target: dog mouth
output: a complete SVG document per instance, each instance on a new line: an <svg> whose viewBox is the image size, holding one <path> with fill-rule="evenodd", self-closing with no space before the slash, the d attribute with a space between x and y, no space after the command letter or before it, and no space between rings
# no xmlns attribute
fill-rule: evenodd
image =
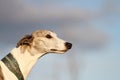
<svg viewBox="0 0 120 80"><path fill-rule="evenodd" d="M67 50L63 50L51 49L51 51L56 52L65 52L69 50L65 49Z"/></svg>

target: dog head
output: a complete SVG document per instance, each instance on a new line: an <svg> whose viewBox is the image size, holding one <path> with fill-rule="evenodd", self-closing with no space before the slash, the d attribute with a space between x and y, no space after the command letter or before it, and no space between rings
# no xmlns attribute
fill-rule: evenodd
<svg viewBox="0 0 120 80"><path fill-rule="evenodd" d="M72 45L72 44L61 39L57 37L57 35L53 32L45 30L39 30L34 32L30 35L27 35L20 40L17 45L17 47L22 46L26 46L32 48L38 52L47 53L63 53L70 49L71 49Z"/></svg>

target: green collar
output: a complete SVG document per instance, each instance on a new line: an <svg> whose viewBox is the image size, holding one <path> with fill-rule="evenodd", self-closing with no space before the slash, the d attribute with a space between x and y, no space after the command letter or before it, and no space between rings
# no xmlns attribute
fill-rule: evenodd
<svg viewBox="0 0 120 80"><path fill-rule="evenodd" d="M2 59L3 62L8 68L13 74L14 72L14 74L18 79L19 80L24 80L23 74L22 73L19 67L19 65L16 60L10 52L6 57Z"/></svg>

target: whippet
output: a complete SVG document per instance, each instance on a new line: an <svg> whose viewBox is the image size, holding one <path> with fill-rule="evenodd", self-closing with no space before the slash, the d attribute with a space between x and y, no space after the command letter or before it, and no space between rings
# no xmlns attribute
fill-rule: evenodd
<svg viewBox="0 0 120 80"><path fill-rule="evenodd" d="M38 30L34 32L31 35L27 35L25 36L18 42L16 47L6 56L0 61L0 80L26 80L28 75L32 68L38 60L40 58L44 55L48 53L63 53L69 50L70 48L71 50L72 44L61 39L57 37L57 36L54 32L45 30Z"/></svg>

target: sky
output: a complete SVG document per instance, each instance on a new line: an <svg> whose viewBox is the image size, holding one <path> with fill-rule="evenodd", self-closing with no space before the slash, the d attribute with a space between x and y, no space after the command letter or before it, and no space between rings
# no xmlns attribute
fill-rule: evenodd
<svg viewBox="0 0 120 80"><path fill-rule="evenodd" d="M73 48L65 54L61 55L53 54L49 54L42 57L34 67L31 72L29 78L28 76L28 80L35 80L33 79L40 80L94 80L120 80L120 34L120 8L119 10L120 4L119 6L120 2L119 0L1 0L0 3L0 58L2 58L12 50L16 45L20 38L22 38L24 35L29 34L33 31L40 29L44 29L51 30L57 33L59 37L67 41L72 42L73 46Z"/></svg>

